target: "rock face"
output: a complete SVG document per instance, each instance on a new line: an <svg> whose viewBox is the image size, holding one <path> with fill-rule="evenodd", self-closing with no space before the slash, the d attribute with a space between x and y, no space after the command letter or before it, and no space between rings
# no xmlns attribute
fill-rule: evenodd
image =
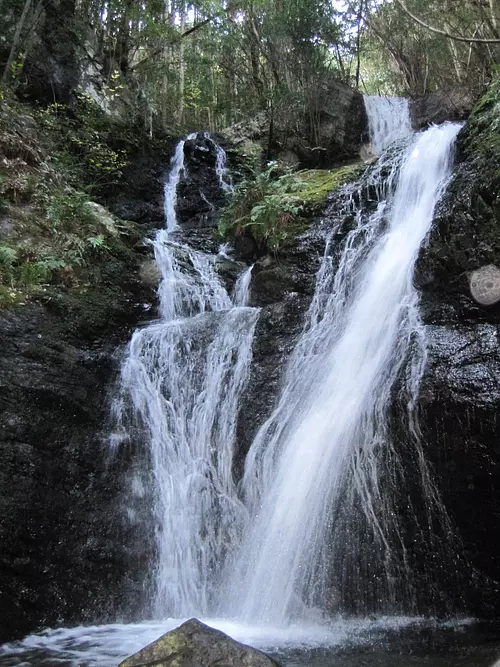
<svg viewBox="0 0 500 667"><path fill-rule="evenodd" d="M228 667L277 667L278 663L262 652L233 640L229 636L202 623L196 619L191 619L176 629L167 633L154 642L131 657L120 663L120 667L187 667L213 667L217 665Z"/></svg>
<svg viewBox="0 0 500 667"><path fill-rule="evenodd" d="M426 127L431 124L438 124L448 121L463 121L468 117L474 104L474 100L467 91L458 89L453 90L439 91L424 95L418 96L410 101L410 108L413 127L416 129L421 129Z"/></svg>
<svg viewBox="0 0 500 667"><path fill-rule="evenodd" d="M178 219L185 229L217 226L217 212L226 202L226 196L220 185L216 171L216 151L214 141L199 132L194 139L186 141L185 148L186 171L178 187L178 200L177 213Z"/></svg>
<svg viewBox="0 0 500 667"><path fill-rule="evenodd" d="M81 76L79 47L74 35L73 27L75 11L75 0L48 0L43 6L39 23L33 31L33 43L24 69L27 82L26 93L29 98L37 101L65 103L71 103Z"/></svg>
<svg viewBox="0 0 500 667"><path fill-rule="evenodd" d="M298 114L295 129L291 131L291 123L286 125L277 118L271 119L262 114L248 123L235 126L222 132L225 139L247 154L258 156L258 146L262 156L309 168L328 168L351 159L358 159L363 138L367 132L367 119L362 95L350 87L333 80L325 80L319 85L315 99L311 101L310 113Z"/></svg>
<svg viewBox="0 0 500 667"><path fill-rule="evenodd" d="M120 591L134 579L134 563L141 565L140 548L132 561L128 552L134 540L116 504L123 487L124 462L113 464L106 431L109 411L109 390L117 371L116 350L127 341L149 291L122 283L122 291L102 292L95 300L83 296L81 302L28 304L13 311L0 312L0 606L0 642L20 637L40 627L57 623L61 618L76 622L105 617L116 606L120 608Z"/></svg>
<svg viewBox="0 0 500 667"><path fill-rule="evenodd" d="M101 194L101 199L115 215L123 219L130 220L156 228L162 226L165 218L163 189L170 167L170 159L175 149L175 141L167 139L149 147L147 152L132 158L129 166L124 169L124 182L113 188L108 187ZM177 213L178 221L186 228L212 227L216 225L216 212L226 200L226 196L221 189L216 171L216 152L214 143L199 132L194 139L185 142L185 157L186 171L182 174L178 189L178 200Z"/></svg>
<svg viewBox="0 0 500 667"><path fill-rule="evenodd" d="M500 164L496 129L499 88L497 82L473 110L469 121L458 137L457 166L454 177L440 205L428 246L422 251L417 268L416 281L421 290L422 309L429 345L429 361L421 392L420 414L427 455L433 464L443 500L463 543L466 562L471 576L463 591L467 610L479 616L499 613L498 586L500 575L500 451L498 436L498 415L500 408L500 348L499 341L500 309L498 305L480 305L474 299L470 289L470 278L477 271L489 266L500 267L500 219L498 171Z"/></svg>

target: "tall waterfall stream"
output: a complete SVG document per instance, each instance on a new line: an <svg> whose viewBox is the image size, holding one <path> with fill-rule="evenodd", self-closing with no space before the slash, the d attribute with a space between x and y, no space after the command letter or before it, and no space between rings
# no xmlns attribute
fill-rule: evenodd
<svg viewBox="0 0 500 667"><path fill-rule="evenodd" d="M241 640L271 650L364 643L384 630L418 626L424 621L414 616L415 587L398 509L397 486L405 484L405 470L389 429L389 411L395 392L407 408L408 447L412 447L424 505L431 523L442 525L443 535L450 531L420 446L414 408L426 360L426 346L413 279L415 261L432 223L434 209L451 175L454 140L461 126L448 123L413 135L405 100L367 98L372 149L382 155L356 186L347 186L338 198L336 219L319 227L326 246L310 308L288 364L274 410L258 431L247 455L242 481L233 479L237 415L251 369L252 345L260 309L248 306L253 267L242 272L231 294L217 274L217 257L191 248L176 220L177 187L185 171L183 140L178 144L165 185L165 228L158 231L152 243L160 275L158 319L135 331L124 356L113 412L116 421L115 448L125 441L143 451L142 463L130 478L130 495L151 497L156 530L151 609L157 621L139 624L51 630L0 649L0 665L26 664L113 665L186 617L199 616ZM233 188L223 149L214 142L219 185L229 195ZM285 658L288 665L330 665L328 656L315 660L298 656ZM377 665L419 665L425 663L391 661L386 655ZM342 618L346 611L357 619Z"/></svg>
<svg viewBox="0 0 500 667"><path fill-rule="evenodd" d="M151 474L134 485L141 493L144 484L152 485L155 509L157 548L154 608L157 616L207 615L218 583L219 567L228 544L234 543L243 521L244 508L237 496L232 470L239 399L246 384L252 356L252 339L260 310L246 306L250 274L244 271L231 298L217 274L215 256L194 250L184 243L176 219L177 186L184 168L184 140L177 147L165 187L166 228L158 232L153 243L156 262L162 276L159 288L160 319L134 333L122 366L120 394L113 408L126 433L126 420L130 413L144 428ZM224 151L217 145L217 173L221 184L229 188Z"/></svg>

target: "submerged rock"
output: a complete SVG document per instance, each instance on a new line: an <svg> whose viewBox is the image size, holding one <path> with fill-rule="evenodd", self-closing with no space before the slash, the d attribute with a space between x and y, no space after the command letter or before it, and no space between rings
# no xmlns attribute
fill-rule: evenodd
<svg viewBox="0 0 500 667"><path fill-rule="evenodd" d="M208 626L193 618L187 621L177 628L165 634L157 640L121 663L119 667L229 667L275 667L279 664L264 653L234 640L224 633Z"/></svg>

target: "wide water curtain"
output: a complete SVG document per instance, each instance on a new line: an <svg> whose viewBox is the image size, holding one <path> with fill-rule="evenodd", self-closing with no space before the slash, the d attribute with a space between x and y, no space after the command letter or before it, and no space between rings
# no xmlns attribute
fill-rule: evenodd
<svg viewBox="0 0 500 667"><path fill-rule="evenodd" d="M245 270L236 286L233 299L217 274L217 256L194 250L185 240L176 216L177 187L186 170L184 159L184 142L196 140L195 134L178 144L165 185L165 206L166 228L158 232L153 243L156 262L161 272L159 319L134 333L121 369L121 387L116 409L123 431L129 432L133 424L138 425L146 450L146 459L131 481L133 495L146 488L153 499L156 530L156 553L154 565L154 612L159 617L205 616L211 612L228 544L235 543L246 511L238 499L232 475L236 422L240 397L245 387L251 362L253 337L259 309L247 307L250 274ZM215 147L217 173L221 187L228 191L232 186L222 149L210 138Z"/></svg>
<svg viewBox="0 0 500 667"><path fill-rule="evenodd" d="M284 625L294 620L307 621L340 611L396 613L414 611L414 584L400 520L398 488L406 485L405 469L388 431L388 413L397 387L401 400L409 405L407 447L412 447L419 487L429 511L442 512L412 422L412 413L425 363L425 339L412 278L419 249L430 228L435 206L450 175L454 140L460 128L456 123L432 128L416 136L411 133L407 104L399 100L367 100L371 136L376 152L399 139L399 149L393 148L369 171L355 191L346 192L342 205L351 223L327 225L326 248L304 329L289 363L282 391L273 414L258 432L247 457L241 492L250 514L238 557L230 564L227 590L220 610L249 622ZM345 234L341 247L336 239Z"/></svg>

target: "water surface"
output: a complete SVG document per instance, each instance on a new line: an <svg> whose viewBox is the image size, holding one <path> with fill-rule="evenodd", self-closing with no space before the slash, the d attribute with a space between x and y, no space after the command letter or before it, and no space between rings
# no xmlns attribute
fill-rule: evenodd
<svg viewBox="0 0 500 667"><path fill-rule="evenodd" d="M291 626L286 629L261 628L243 625L223 620L207 620L206 622L226 632L235 638L267 652L279 660L284 667L500 667L500 629L497 625L467 621L442 623L416 618L401 618L368 620L338 620L326 626ZM179 620L170 619L136 624L118 624L47 630L37 635L32 635L20 642L15 642L0 647L0 667L116 667L121 660L139 650L165 632L180 624Z"/></svg>

